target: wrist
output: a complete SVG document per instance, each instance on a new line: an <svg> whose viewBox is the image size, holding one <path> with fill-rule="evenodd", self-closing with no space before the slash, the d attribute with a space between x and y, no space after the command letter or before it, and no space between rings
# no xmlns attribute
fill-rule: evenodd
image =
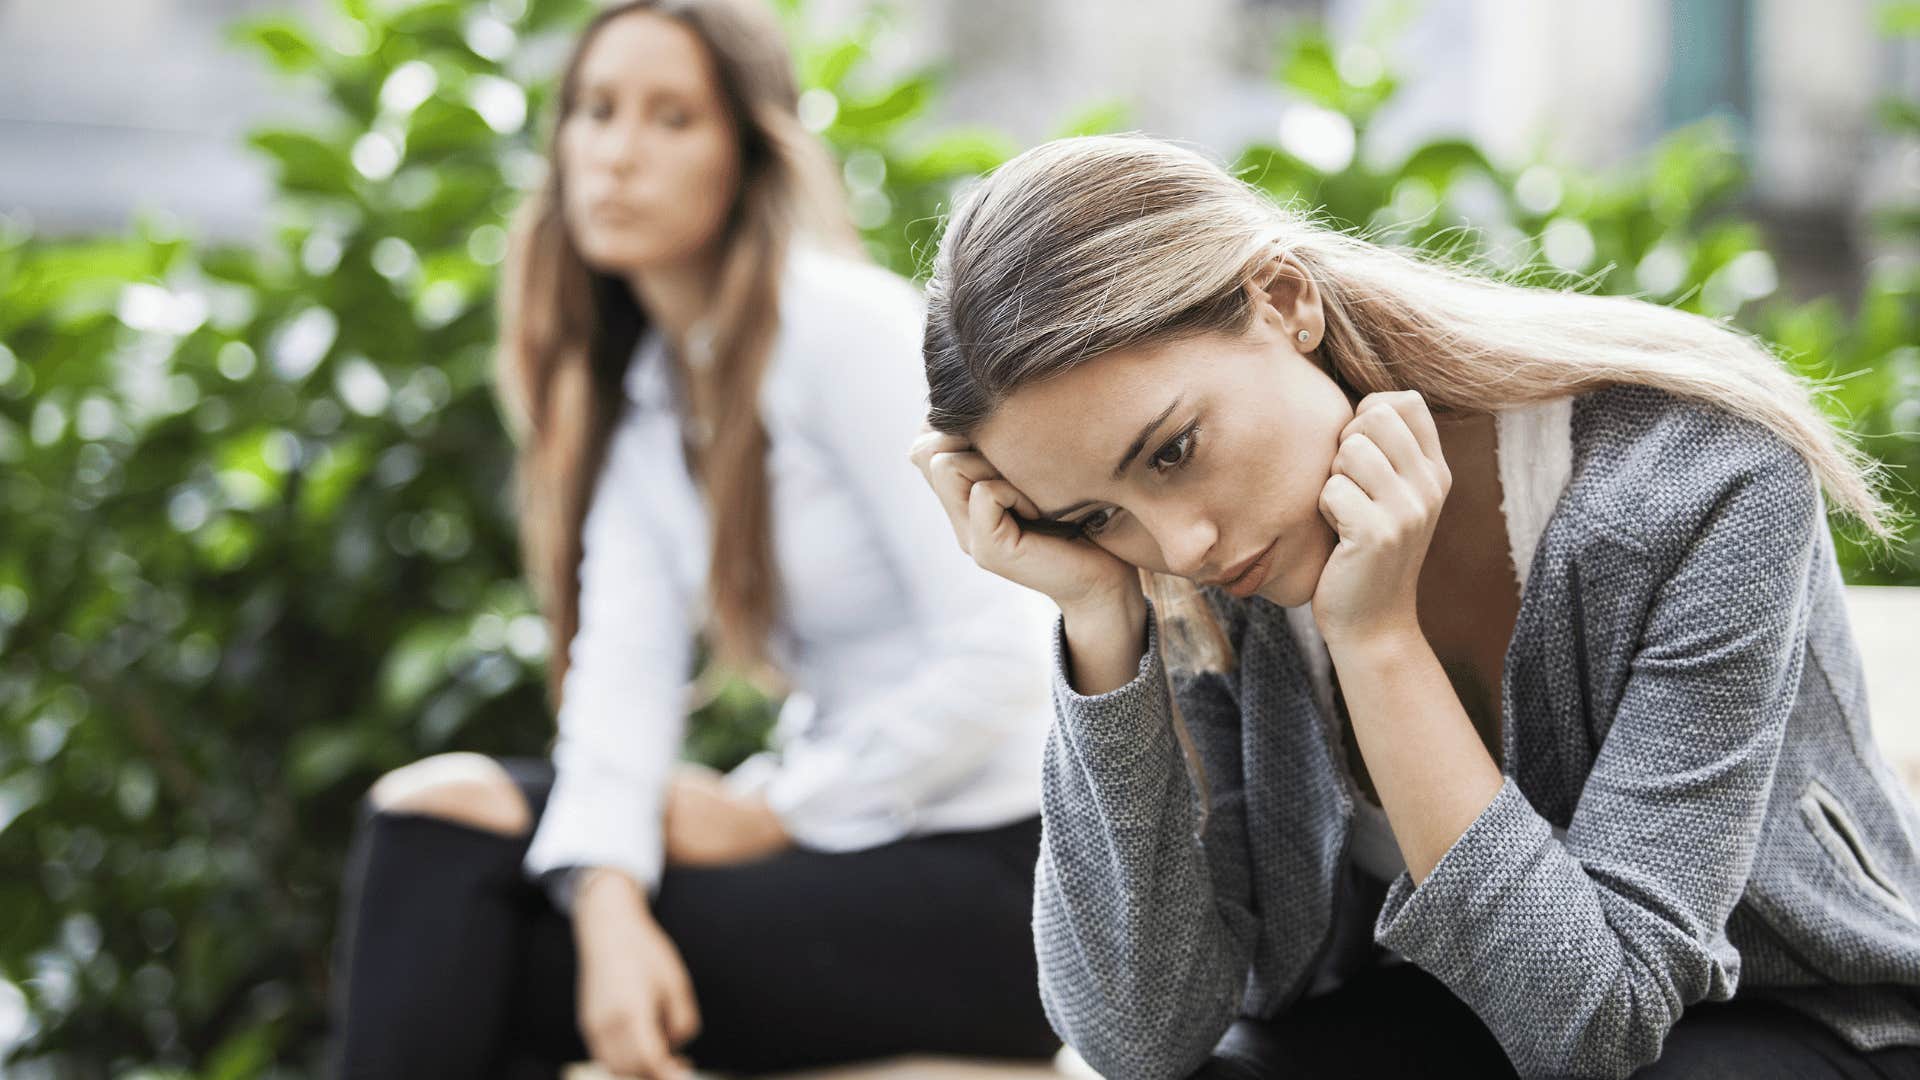
<svg viewBox="0 0 1920 1080"><path fill-rule="evenodd" d="M1416 621L1403 620L1375 626L1323 633L1330 654L1336 666L1345 670L1362 666L1381 664L1389 665L1403 662L1421 650L1430 648Z"/></svg>
<svg viewBox="0 0 1920 1080"><path fill-rule="evenodd" d="M1133 628L1144 626L1147 604L1145 596L1136 583L1129 583L1124 586L1101 590L1092 594L1064 602L1056 601L1069 628L1083 628L1100 626Z"/></svg>
<svg viewBox="0 0 1920 1080"><path fill-rule="evenodd" d="M634 913L650 919L646 890L627 873L608 866L589 866L577 870L572 885L572 904L576 917L591 916L606 912Z"/></svg>
<svg viewBox="0 0 1920 1080"><path fill-rule="evenodd" d="M1149 609L1145 596L1136 589L1131 597L1121 596L1100 607L1062 608L1065 672L1069 688L1084 696L1094 696L1121 688L1136 680L1147 645L1146 622Z"/></svg>

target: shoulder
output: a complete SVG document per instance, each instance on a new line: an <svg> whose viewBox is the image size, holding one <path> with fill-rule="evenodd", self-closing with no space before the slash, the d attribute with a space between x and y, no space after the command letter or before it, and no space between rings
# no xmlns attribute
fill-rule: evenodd
<svg viewBox="0 0 1920 1080"><path fill-rule="evenodd" d="M789 254L781 285L780 330L782 352L808 366L877 360L874 353L905 352L918 364L925 303L919 289L910 281L867 261L805 245L797 245Z"/></svg>
<svg viewBox="0 0 1920 1080"><path fill-rule="evenodd" d="M1819 488L1810 465L1794 447L1765 425L1714 405L1643 385L1620 385L1585 393L1575 398L1572 422L1573 468L1568 495L1589 520L1615 531L1617 538L1648 551L1687 546L1710 520L1729 514L1745 517L1755 530L1797 531L1796 524L1819 517Z"/></svg>

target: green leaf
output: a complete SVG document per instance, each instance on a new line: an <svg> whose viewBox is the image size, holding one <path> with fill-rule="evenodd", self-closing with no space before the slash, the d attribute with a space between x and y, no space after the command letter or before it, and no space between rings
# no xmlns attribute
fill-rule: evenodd
<svg viewBox="0 0 1920 1080"><path fill-rule="evenodd" d="M275 159L279 169L278 181L282 187L290 192L331 196L343 196L352 193L353 171L347 152L341 147L308 133L288 130L264 130L248 136L248 143Z"/></svg>
<svg viewBox="0 0 1920 1080"><path fill-rule="evenodd" d="M1877 113L1881 123L1897 132L1909 134L1920 134L1920 102L1896 97L1885 97L1877 105Z"/></svg>
<svg viewBox="0 0 1920 1080"><path fill-rule="evenodd" d="M984 129L960 129L946 132L904 159L889 172L903 183L921 184L936 182L957 176L977 175L995 168L1017 152L1018 146L1001 133Z"/></svg>
<svg viewBox="0 0 1920 1080"><path fill-rule="evenodd" d="M834 127L869 136L876 135L922 113L931 98L936 79L930 74L923 73L903 79L879 95L857 100L842 99Z"/></svg>
<svg viewBox="0 0 1920 1080"><path fill-rule="evenodd" d="M1400 178L1413 178L1423 180L1432 185L1437 193L1444 193L1461 171L1472 171L1495 176L1496 170L1479 148L1467 141L1458 139L1443 139L1425 144L1414 151L1395 171Z"/></svg>
<svg viewBox="0 0 1920 1080"><path fill-rule="evenodd" d="M1068 137L1105 134L1123 130L1130 126L1132 111L1130 106L1123 101L1115 100L1091 105L1069 115L1056 131L1056 137Z"/></svg>
<svg viewBox="0 0 1920 1080"><path fill-rule="evenodd" d="M406 143L408 159L417 162L456 153L491 151L500 139L474 109L463 103L452 102L436 95L422 103L411 116Z"/></svg>
<svg viewBox="0 0 1920 1080"><path fill-rule="evenodd" d="M1344 85L1339 76L1329 41L1319 34L1300 34L1284 42L1277 75L1281 84L1310 101L1335 110L1344 111Z"/></svg>
<svg viewBox="0 0 1920 1080"><path fill-rule="evenodd" d="M276 1041L273 1025L262 1024L234 1034L212 1052L203 1071L204 1080L250 1080L263 1074L272 1062Z"/></svg>
<svg viewBox="0 0 1920 1080"><path fill-rule="evenodd" d="M1283 200L1305 196L1310 198L1317 194L1325 178L1316 168L1276 145L1262 143L1247 146L1229 169L1234 176Z"/></svg>
<svg viewBox="0 0 1920 1080"><path fill-rule="evenodd" d="M824 47L807 51L800 60L801 84L809 88L837 89L853 68L866 58L869 51L865 41L854 37L847 37Z"/></svg>
<svg viewBox="0 0 1920 1080"><path fill-rule="evenodd" d="M269 16L246 21L234 27L230 35L235 42L256 49L283 73L296 74L318 67L322 61L321 53L308 32L300 22L288 16Z"/></svg>
<svg viewBox="0 0 1920 1080"><path fill-rule="evenodd" d="M1881 34L1892 36L1909 36L1920 35L1920 3L1915 0L1891 0L1882 4L1876 12L1876 27Z"/></svg>
<svg viewBox="0 0 1920 1080"><path fill-rule="evenodd" d="M464 619L445 618L429 620L418 624L405 633L391 648L380 677L381 703L394 714L405 714L414 710L430 691L444 683L448 676L448 662L454 651L466 638L467 625Z"/></svg>
<svg viewBox="0 0 1920 1080"><path fill-rule="evenodd" d="M296 795L309 795L327 789L356 771L371 771L373 746L367 732L354 723L306 730L297 734L288 752L287 771L288 784Z"/></svg>

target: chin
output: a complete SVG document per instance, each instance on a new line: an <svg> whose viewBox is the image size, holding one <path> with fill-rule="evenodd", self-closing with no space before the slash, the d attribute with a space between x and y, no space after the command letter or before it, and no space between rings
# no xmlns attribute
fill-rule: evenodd
<svg viewBox="0 0 1920 1080"><path fill-rule="evenodd" d="M621 240L602 240L580 249L583 260L596 272L612 275L623 275L662 261L657 245Z"/></svg>
<svg viewBox="0 0 1920 1080"><path fill-rule="evenodd" d="M1324 546L1310 552L1305 558L1293 560L1283 567L1279 566L1255 595L1284 607L1298 607L1308 604L1316 593L1318 582L1332 551L1330 537L1320 537Z"/></svg>

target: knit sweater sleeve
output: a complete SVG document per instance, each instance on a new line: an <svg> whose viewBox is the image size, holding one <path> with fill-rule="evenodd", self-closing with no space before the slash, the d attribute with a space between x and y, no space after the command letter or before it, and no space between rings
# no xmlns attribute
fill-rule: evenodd
<svg viewBox="0 0 1920 1080"><path fill-rule="evenodd" d="M1251 900L1240 763L1238 711L1223 675L1184 676L1179 683L1181 714L1197 751L1211 805L1204 814L1177 733L1156 621L1148 615L1148 647L1133 681L1108 693L1084 697L1068 684L1064 627L1054 628L1054 720L1044 752L1042 842L1035 883L1034 924L1042 1002L1055 1031L1107 1080L1185 1077L1203 1063L1239 1010L1258 928Z"/></svg>
<svg viewBox="0 0 1920 1080"><path fill-rule="evenodd" d="M1671 1027L1694 1002L1730 998L1739 980L1739 958L1723 938L1727 919L1746 887L1805 653L1810 572L1822 522L1817 488L1805 463L1777 447L1771 455L1757 454L1722 491L1702 492L1683 533L1611 555L1596 553L1585 566L1596 596L1605 596L1606 559L1678 559L1652 599L1625 689L1562 841L1510 779L1417 887L1405 873L1393 883L1378 919L1376 937L1443 981L1485 1021L1523 1076L1624 1077L1658 1057Z"/></svg>

